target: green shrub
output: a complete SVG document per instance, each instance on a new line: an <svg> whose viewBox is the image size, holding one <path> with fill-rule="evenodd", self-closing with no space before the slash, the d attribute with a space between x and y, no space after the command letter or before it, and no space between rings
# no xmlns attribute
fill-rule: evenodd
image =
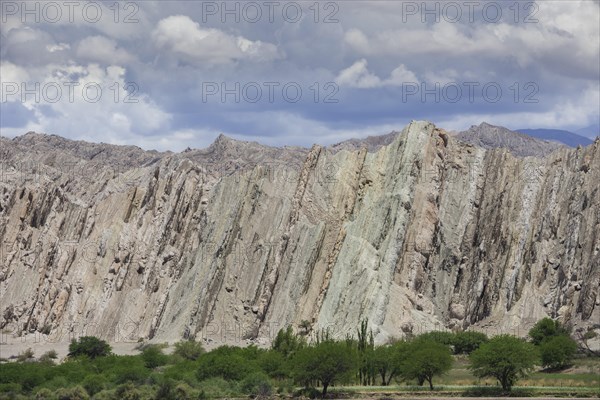
<svg viewBox="0 0 600 400"><path fill-rule="evenodd" d="M163 379L158 383L158 387L155 398L157 400L169 400L174 398L173 387L174 387L174 383L172 380L168 379Z"/></svg>
<svg viewBox="0 0 600 400"><path fill-rule="evenodd" d="M54 350L50 350L46 352L39 358L40 362L48 364L53 364L56 359L58 358L58 353Z"/></svg>
<svg viewBox="0 0 600 400"><path fill-rule="evenodd" d="M542 342L539 346L542 364L545 367L553 369L559 369L567 367L570 363L577 350L577 343L569 337L564 335L549 338Z"/></svg>
<svg viewBox="0 0 600 400"><path fill-rule="evenodd" d="M281 353L284 357L288 358L300 349L306 346L306 340L300 336L295 334L291 326L288 326L285 330L281 329L277 334L272 344L272 349Z"/></svg>
<svg viewBox="0 0 600 400"><path fill-rule="evenodd" d="M247 376L241 381L240 386L240 390L245 394L256 396L261 396L263 397L272 395L272 386L268 376L262 372L256 372Z"/></svg>
<svg viewBox="0 0 600 400"><path fill-rule="evenodd" d="M277 379L282 379L290 376L287 366L286 361L282 353L274 350L269 350L261 354L258 358L258 366L267 374L272 378Z"/></svg>
<svg viewBox="0 0 600 400"><path fill-rule="evenodd" d="M34 356L34 352L30 347L22 352L17 356L17 361L20 362L24 362L29 360L33 360Z"/></svg>
<svg viewBox="0 0 600 400"><path fill-rule="evenodd" d="M110 355L112 350L108 343L105 341L92 336L85 336L80 338L77 340L73 339L69 346L69 356L71 357L86 356L93 359Z"/></svg>
<svg viewBox="0 0 600 400"><path fill-rule="evenodd" d="M235 383L227 381L219 377L214 377L216 378L211 378L201 381L198 386L204 393L207 398L224 398L229 397L236 396L240 394Z"/></svg>
<svg viewBox="0 0 600 400"><path fill-rule="evenodd" d="M416 337L413 341L420 341L433 342L445 345L450 346L454 344L454 333L445 331L432 331L430 332L424 333Z"/></svg>
<svg viewBox="0 0 600 400"><path fill-rule="evenodd" d="M36 392L35 396L35 400L53 400L55 397L51 390L47 388L42 388Z"/></svg>
<svg viewBox="0 0 600 400"><path fill-rule="evenodd" d="M146 368L153 369L160 366L165 365L168 361L168 356L163 353L161 346L157 345L150 345L143 349L141 356L145 364Z"/></svg>
<svg viewBox="0 0 600 400"><path fill-rule="evenodd" d="M90 396L94 396L97 393L105 389L107 382L104 376L97 374L87 376L83 381L82 385Z"/></svg>
<svg viewBox="0 0 600 400"><path fill-rule="evenodd" d="M94 395L93 400L115 400L119 399L116 396L115 390L104 390Z"/></svg>
<svg viewBox="0 0 600 400"><path fill-rule="evenodd" d="M481 345L489 340L487 336L484 333L472 331L456 332L453 339L452 343L454 347L454 354L469 354L478 349Z"/></svg>
<svg viewBox="0 0 600 400"><path fill-rule="evenodd" d="M175 387L174 391L175 399L178 400L188 400L197 399L203 395L199 394L196 397L193 390L190 386L185 383L180 383Z"/></svg>
<svg viewBox="0 0 600 400"><path fill-rule="evenodd" d="M567 335L569 334L568 330L561 325L558 321L553 320L549 318L543 318L534 325L528 334L531 340L534 345L540 345L544 341L552 337L556 336Z"/></svg>
<svg viewBox="0 0 600 400"><path fill-rule="evenodd" d="M118 386L115 392L116 396L119 400L142 400L142 394L131 382Z"/></svg>
<svg viewBox="0 0 600 400"><path fill-rule="evenodd" d="M88 400L89 397L84 388L80 386L76 386L71 388L61 388L56 391L56 396L57 400Z"/></svg>
<svg viewBox="0 0 600 400"><path fill-rule="evenodd" d="M197 376L198 380L202 380L213 377L220 377L226 380L232 380L237 381L241 380L252 371L257 369L256 360L248 359L253 356L254 350L244 349L227 346L222 346L214 350L201 356L198 361L198 365Z"/></svg>
<svg viewBox="0 0 600 400"><path fill-rule="evenodd" d="M192 340L187 340L183 341L175 343L175 348L173 354L181 357L188 360L195 361L205 352L203 346L199 343Z"/></svg>
<svg viewBox="0 0 600 400"><path fill-rule="evenodd" d="M20 384L16 383L0 383L0 393L14 394L19 393L23 390Z"/></svg>

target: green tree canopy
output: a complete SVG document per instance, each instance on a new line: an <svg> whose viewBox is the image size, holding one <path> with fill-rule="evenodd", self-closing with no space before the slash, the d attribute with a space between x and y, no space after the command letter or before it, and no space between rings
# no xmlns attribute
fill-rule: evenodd
<svg viewBox="0 0 600 400"><path fill-rule="evenodd" d="M434 341L421 339L422 340L415 340L410 343L407 357L402 365L403 375L408 379L416 379L420 382L428 381L431 390L433 390L433 377L443 374L451 369L453 363L453 359L448 346Z"/></svg>
<svg viewBox="0 0 600 400"><path fill-rule="evenodd" d="M309 386L312 381L319 381L323 387L322 395L325 397L328 387L335 382L345 382L351 380L355 373L357 368L357 356L354 348L349 346L345 342L324 341L314 346L306 347L298 351L291 360L293 375L297 382Z"/></svg>
<svg viewBox="0 0 600 400"><path fill-rule="evenodd" d="M561 325L558 321L553 320L550 318L544 318L537 322L531 329L528 334L531 339L532 343L536 345L540 345L544 341L552 337L564 335L568 335L569 334L568 330Z"/></svg>
<svg viewBox="0 0 600 400"><path fill-rule="evenodd" d="M164 365L168 362L168 356L164 354L162 350L163 346L154 344L145 347L142 351L142 358L146 367L152 369Z"/></svg>
<svg viewBox="0 0 600 400"><path fill-rule="evenodd" d="M519 378L527 376L531 371L538 360L537 349L532 345L516 337L509 335L500 335L493 338L488 342L483 344L470 355L471 364L470 368L477 377L495 377L505 391L509 391Z"/></svg>
<svg viewBox="0 0 600 400"><path fill-rule="evenodd" d="M205 351L201 343L199 343L193 340L183 340L175 344L174 354L183 358L189 360L193 361L198 359Z"/></svg>
<svg viewBox="0 0 600 400"><path fill-rule="evenodd" d="M69 351L68 355L71 357L86 356L92 359L110 355L112 350L109 344L105 341L93 336L83 336L77 340L73 339L69 346Z"/></svg>
<svg viewBox="0 0 600 400"><path fill-rule="evenodd" d="M454 354L469 354L478 349L481 345L489 340L487 336L484 333L472 331L456 332L452 341L454 348Z"/></svg>
<svg viewBox="0 0 600 400"><path fill-rule="evenodd" d="M381 382L382 386L386 386L390 384L392 379L401 375L404 363L407 360L410 348L407 342L403 341L399 341L393 344L384 346L379 346L375 347L372 357L374 367L381 378Z"/></svg>
<svg viewBox="0 0 600 400"><path fill-rule="evenodd" d="M575 341L566 335L562 335L549 338L541 343L539 348L541 357L542 365L549 368L556 369L564 368L569 365L572 358L577 350L577 345Z"/></svg>
<svg viewBox="0 0 600 400"><path fill-rule="evenodd" d="M305 346L305 340L300 336L295 334L291 326L288 326L285 330L281 329L277 334L272 344L272 349L281 353L284 357L288 358L295 352L301 348Z"/></svg>

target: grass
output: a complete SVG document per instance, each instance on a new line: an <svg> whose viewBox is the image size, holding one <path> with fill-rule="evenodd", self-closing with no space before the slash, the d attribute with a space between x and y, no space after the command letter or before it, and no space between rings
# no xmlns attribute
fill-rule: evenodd
<svg viewBox="0 0 600 400"><path fill-rule="evenodd" d="M600 358L576 358L573 366L561 372L543 372L540 368L526 378L518 381L518 386L514 386L511 396L526 397L554 396L592 398L600 397ZM477 379L468 368L469 363L466 357L458 356L455 360L453 367L446 375L434 378L434 395L453 397L461 396L470 397L486 396L495 397L503 395L495 379ZM351 397L362 397L366 394L393 395L401 396L413 395L418 396L432 394L427 387L411 386L403 383L392 386L345 386L330 388L332 393L347 394Z"/></svg>

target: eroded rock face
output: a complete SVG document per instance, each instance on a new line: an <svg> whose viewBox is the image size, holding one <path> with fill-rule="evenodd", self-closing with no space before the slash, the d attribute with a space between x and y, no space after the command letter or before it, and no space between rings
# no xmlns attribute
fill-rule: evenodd
<svg viewBox="0 0 600 400"><path fill-rule="evenodd" d="M79 330L113 339L117 335L172 340L190 336L221 342L268 341L271 334L283 326L309 321L314 332L326 327L341 337L354 332L361 319L368 318L379 343L389 337L431 329L476 327L524 335L532 324L546 314L582 328L600 320L600 141L581 149L558 148L543 158L517 158L505 149L485 149L461 142L428 122L413 122L392 140L366 148L343 146L332 151L324 147L274 149L221 137L209 149L172 153L146 152L137 148L86 144L33 133L13 140L2 139L2 178L0 182L0 286L0 327L19 333Z"/></svg>

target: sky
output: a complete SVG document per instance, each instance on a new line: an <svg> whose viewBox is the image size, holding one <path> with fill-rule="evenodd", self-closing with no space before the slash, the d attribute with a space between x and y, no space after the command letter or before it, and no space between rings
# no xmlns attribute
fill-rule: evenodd
<svg viewBox="0 0 600 400"><path fill-rule="evenodd" d="M1 91L0 135L12 137L33 131L95 142L136 145L146 149L177 150L207 147L220 133L273 146L327 144L400 130L412 120L428 120L447 130L463 130L484 121L513 129L528 128L581 129L600 122L600 1L382 1L105 1L1 1L0 6L0 75Z"/></svg>

